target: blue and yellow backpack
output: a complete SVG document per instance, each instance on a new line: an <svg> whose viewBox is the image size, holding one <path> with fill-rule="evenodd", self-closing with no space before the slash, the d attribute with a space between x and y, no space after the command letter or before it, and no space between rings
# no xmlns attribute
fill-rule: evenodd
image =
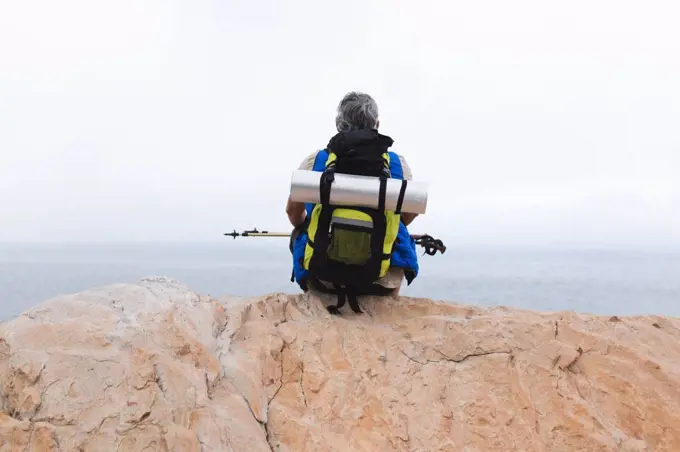
<svg viewBox="0 0 680 452"><path fill-rule="evenodd" d="M347 299L354 312L361 313L356 297L360 295L386 295L392 291L375 283L383 277L394 263L395 244L399 244L398 238L407 241L408 255L415 261L415 246L401 220L401 202L397 203L396 209L392 211L385 208L385 196L387 181L391 176L391 161L396 156L388 150L394 141L372 129L339 133L331 139L325 151L327 155L320 179L320 203L308 207L308 215L304 229L306 241L300 244L300 262L306 281L313 281L316 289L338 294L338 304L327 309L333 314L337 314ZM378 208L334 205L330 203L330 195L336 173L377 177L380 184ZM417 271L417 262L414 273L413 264L407 277L409 284ZM401 201L406 184L402 181ZM333 288L328 288L323 282L329 283Z"/></svg>

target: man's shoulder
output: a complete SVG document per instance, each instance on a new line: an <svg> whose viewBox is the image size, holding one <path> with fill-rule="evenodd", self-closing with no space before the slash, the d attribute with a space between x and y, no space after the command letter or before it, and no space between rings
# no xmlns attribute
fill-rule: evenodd
<svg viewBox="0 0 680 452"><path fill-rule="evenodd" d="M311 153L304 158L300 164L299 169L301 170L305 170L309 171L313 170L314 164L318 154L321 150L318 150Z"/></svg>
<svg viewBox="0 0 680 452"><path fill-rule="evenodd" d="M404 155L399 152L392 151L394 155L398 157L402 171L403 175L403 179L407 180L411 180L412 178L412 172L410 167Z"/></svg>

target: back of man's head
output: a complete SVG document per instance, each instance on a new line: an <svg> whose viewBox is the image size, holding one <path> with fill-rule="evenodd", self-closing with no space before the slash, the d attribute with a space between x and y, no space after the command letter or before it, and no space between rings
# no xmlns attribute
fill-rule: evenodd
<svg viewBox="0 0 680 452"><path fill-rule="evenodd" d="M336 119L336 127L339 132L367 129L377 129L379 122L378 107L376 102L370 95L363 93L354 91L345 95L338 105Z"/></svg>

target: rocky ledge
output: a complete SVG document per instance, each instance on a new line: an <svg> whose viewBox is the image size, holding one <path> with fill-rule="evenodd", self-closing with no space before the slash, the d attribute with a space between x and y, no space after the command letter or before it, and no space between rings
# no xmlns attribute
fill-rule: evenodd
<svg viewBox="0 0 680 452"><path fill-rule="evenodd" d="M199 295L176 281L160 278L106 287L49 300L0 326L0 451L389 451L680 451L680 319L659 317L602 317L565 312L550 313L446 304L424 299L362 299L365 315L355 315L348 308L342 317L328 315L324 305L332 300L326 296L274 294L254 299L216 299Z"/></svg>

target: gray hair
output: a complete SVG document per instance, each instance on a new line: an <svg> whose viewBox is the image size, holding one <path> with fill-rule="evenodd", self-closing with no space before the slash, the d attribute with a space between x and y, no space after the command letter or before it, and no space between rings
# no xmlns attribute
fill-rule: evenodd
<svg viewBox="0 0 680 452"><path fill-rule="evenodd" d="M363 93L354 91L345 95L338 105L336 119L336 127L339 132L366 129L376 129L378 122L378 107L376 102L370 95Z"/></svg>

